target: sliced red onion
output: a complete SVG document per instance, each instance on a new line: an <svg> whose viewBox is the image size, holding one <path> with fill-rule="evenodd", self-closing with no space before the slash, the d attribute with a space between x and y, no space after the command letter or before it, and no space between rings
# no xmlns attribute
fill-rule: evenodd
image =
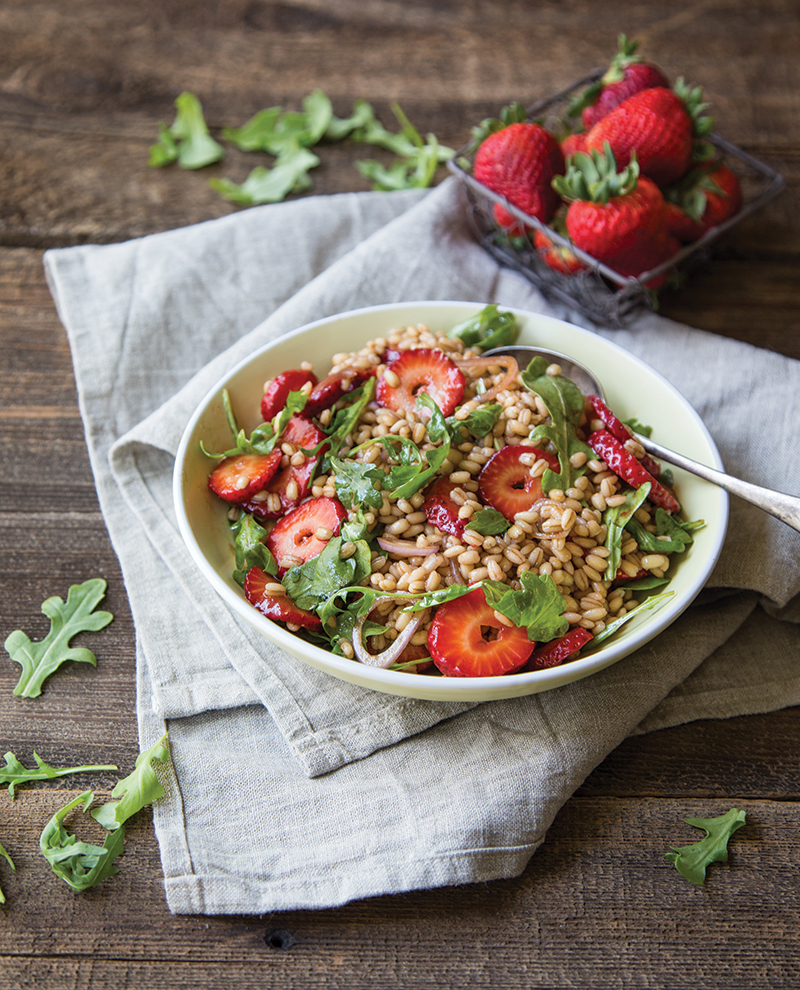
<svg viewBox="0 0 800 990"><path fill-rule="evenodd" d="M361 663L373 667L385 669L395 663L419 627L422 621L422 614L413 617L398 636L387 649L376 655L369 653L362 642L362 631L369 614L369 612L356 621L353 631L352 642L355 655ZM376 600L370 612L381 603L389 600L393 600L391 596L384 596Z"/></svg>
<svg viewBox="0 0 800 990"><path fill-rule="evenodd" d="M515 358L503 354L489 357L479 357L460 360L455 362L459 368L463 369L506 365L507 369L503 379L496 385L481 394L475 396L471 401L479 404L487 402L494 398L500 392L508 388L516 378L519 372L518 364Z"/></svg>
<svg viewBox="0 0 800 990"><path fill-rule="evenodd" d="M420 547L415 542L379 537L377 541L381 548L386 551L399 556L428 556L437 552L438 547L432 546Z"/></svg>

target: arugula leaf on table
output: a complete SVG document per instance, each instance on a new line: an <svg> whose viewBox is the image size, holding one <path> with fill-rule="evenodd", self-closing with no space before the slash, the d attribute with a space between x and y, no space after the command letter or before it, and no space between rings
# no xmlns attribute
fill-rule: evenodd
<svg viewBox="0 0 800 990"><path fill-rule="evenodd" d="M500 403L494 404L483 404L470 411L467 417L463 419L459 419L455 416L448 417L446 421L451 434L455 438L462 427L475 438L480 439L490 434L501 417L503 409Z"/></svg>
<svg viewBox="0 0 800 990"><path fill-rule="evenodd" d="M105 594L106 582L98 578L70 587L66 603L59 597L51 597L42 603L41 610L51 621L50 631L41 642L33 642L22 630L15 630L5 640L4 647L12 660L21 666L22 672L12 694L26 699L41 695L44 681L68 660L96 665L97 661L93 652L86 647L69 647L70 640L83 631L98 631L113 621L113 615L106 611L93 611Z"/></svg>
<svg viewBox="0 0 800 990"><path fill-rule="evenodd" d="M325 140L338 141L350 135L355 131L368 128L375 119L374 109L368 102L362 99L354 100L352 115L347 118L340 118L335 115L332 116L324 135Z"/></svg>
<svg viewBox="0 0 800 990"><path fill-rule="evenodd" d="M210 136L204 117L201 103L195 95L189 92L184 92L179 95L175 101L177 112L174 123L168 128L162 123L159 128L159 141L150 148L150 167L161 167L177 162L180 167L186 169L198 169L220 160L224 154L223 147Z"/></svg>
<svg viewBox="0 0 800 990"><path fill-rule="evenodd" d="M639 488L626 493L625 502L620 505L606 509L603 520L607 528L607 536L605 545L609 552L605 574L611 581L616 577L621 561L621 549L624 531L634 520L634 515L649 495L651 487L650 482L645 482Z"/></svg>
<svg viewBox="0 0 800 990"><path fill-rule="evenodd" d="M12 870L16 872L16 867L10 855L0 843L0 856L5 858ZM0 904L6 903L6 899L1 887L0 890Z"/></svg>
<svg viewBox="0 0 800 990"><path fill-rule="evenodd" d="M266 529L249 513L241 513L238 519L230 524L234 537L235 568L232 574L234 580L243 587L247 572L251 567L256 566L273 576L277 575L277 564L271 552L264 542L268 534Z"/></svg>
<svg viewBox="0 0 800 990"><path fill-rule="evenodd" d="M306 148L317 144L327 132L334 118L330 98L321 90L317 89L303 100L303 111L285 111L278 106L260 111L240 128L226 127L222 129L222 138L245 152L263 151L279 157L297 147Z"/></svg>
<svg viewBox="0 0 800 990"><path fill-rule="evenodd" d="M728 858L728 842L732 835L746 823L744 810L733 807L726 814L713 818L688 818L684 821L690 825L702 829L706 834L704 838L693 844L680 847L670 847L672 851L665 854L665 858L674 864L681 876L698 886L704 886L707 866L715 862L726 862Z"/></svg>
<svg viewBox="0 0 800 990"><path fill-rule="evenodd" d="M391 108L401 126L400 133L392 133L381 124L368 104L359 106L359 111L363 116L365 122L350 133L355 142L381 147L392 152L399 157L387 168L378 162L371 160L357 162L356 166L363 176L371 180L376 190L395 190L428 187L432 182L439 164L453 158L454 150L439 144L434 134L428 134L425 142L418 131L410 122L398 104L394 103Z"/></svg>
<svg viewBox="0 0 800 990"><path fill-rule="evenodd" d="M495 535L506 532L510 528L511 524L502 514L495 509L491 508L484 508L475 513L470 519L465 528L474 530L482 535Z"/></svg>
<svg viewBox="0 0 800 990"><path fill-rule="evenodd" d="M118 770L116 765L86 765L62 769L55 768L47 764L35 751L34 756L38 769L26 769L11 751L4 754L5 766L0 766L0 785L7 784L9 797L13 800L15 796L15 788L24 782L52 779L82 772L110 770Z"/></svg>
<svg viewBox="0 0 800 990"><path fill-rule="evenodd" d="M548 442L552 444L559 459L560 470L557 474L549 468L543 474L542 485L545 492L555 489L566 490L573 487L575 482L585 471L585 467L574 468L570 460L575 453L584 452L590 460L595 455L591 448L575 434L583 413L584 403L583 394L575 383L562 375L552 376L545 374L549 362L542 356L536 356L521 374L523 384L532 392L539 395L547 409L551 422L535 428L529 439L534 446L541 446Z"/></svg>
<svg viewBox="0 0 800 990"><path fill-rule="evenodd" d="M563 635L569 627L568 621L562 616L567 607L564 598L550 575L536 575L530 572L524 572L519 576L523 588L516 590L501 582L488 580L481 582L487 604L508 617L518 626L526 629L530 642L548 642Z"/></svg>
<svg viewBox="0 0 800 990"><path fill-rule="evenodd" d="M315 154L299 144L286 147L277 158L273 167L257 166L251 171L243 183L238 184L227 178L213 179L209 180L209 185L231 202L241 206L250 206L281 202L289 193L306 191L311 188L312 184L308 176L310 170L320 164L320 159Z"/></svg>
<svg viewBox="0 0 800 990"><path fill-rule="evenodd" d="M448 337L460 339L465 347L476 347L486 350L515 343L518 333L515 316L511 312L499 310L497 305L492 304L486 306L479 312L452 327L447 333Z"/></svg>
<svg viewBox="0 0 800 990"><path fill-rule="evenodd" d="M152 766L153 762L167 763L170 757L167 734L136 758L134 770L115 785L111 796L120 800L106 803L91 812L92 817L107 829L112 830L118 829L122 824L143 808L164 795L164 789Z"/></svg>

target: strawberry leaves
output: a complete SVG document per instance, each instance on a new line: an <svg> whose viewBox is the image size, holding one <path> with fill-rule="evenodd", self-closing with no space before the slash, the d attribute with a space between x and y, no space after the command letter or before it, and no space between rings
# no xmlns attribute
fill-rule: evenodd
<svg viewBox="0 0 800 990"><path fill-rule="evenodd" d="M43 602L40 610L51 619L51 630L42 642L34 642L21 630L15 630L5 640L4 647L13 662L20 664L22 672L12 694L26 699L40 696L45 680L67 661L84 662L96 667L97 661L93 652L86 647L70 647L70 640L83 631L98 631L108 625L114 618L109 611L93 611L105 594L106 582L101 579L91 579L81 584L70 586L66 603L60 597L52 597Z"/></svg>
<svg viewBox="0 0 800 990"><path fill-rule="evenodd" d="M735 832L745 825L745 814L744 810L733 807L724 815L713 818L688 818L684 821L690 825L702 829L706 834L704 838L693 844L680 847L671 847L671 851L665 854L665 858L674 864L681 876L698 886L704 886L707 866L715 862L726 862L728 858L728 841Z"/></svg>

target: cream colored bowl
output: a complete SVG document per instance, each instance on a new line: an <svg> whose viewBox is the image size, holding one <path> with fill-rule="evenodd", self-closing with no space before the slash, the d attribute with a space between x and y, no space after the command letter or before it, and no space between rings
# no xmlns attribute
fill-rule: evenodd
<svg viewBox="0 0 800 990"><path fill-rule="evenodd" d="M675 593L659 611L644 611L629 621L617 634L577 660L546 670L483 678L452 678L371 668L308 644L262 615L247 602L240 587L232 580L233 552L224 503L210 493L206 484L212 463L200 450L201 439L208 450L227 449L231 439L221 400L222 389L228 389L240 423L248 432L260 422L259 410L264 381L309 359L320 377L327 373L333 353L360 349L367 340L385 335L393 328L420 323L442 332L483 308L483 303L423 301L364 308L306 325L259 350L229 371L204 399L187 426L177 456L174 475L174 501L181 533L197 567L230 608L293 657L346 681L386 693L437 701L483 701L534 694L586 677L618 661L657 636L685 610L705 584L721 550L728 519L728 497L724 491L675 468L675 484L688 519L704 519L706 524L674 569L674 577L666 589ZM520 330L519 343L546 346L574 357L595 372L606 392L609 406L623 419L633 418L653 426L653 439L707 465L722 468L718 451L698 415L676 389L643 362L599 336L556 319L502 306L515 312Z"/></svg>

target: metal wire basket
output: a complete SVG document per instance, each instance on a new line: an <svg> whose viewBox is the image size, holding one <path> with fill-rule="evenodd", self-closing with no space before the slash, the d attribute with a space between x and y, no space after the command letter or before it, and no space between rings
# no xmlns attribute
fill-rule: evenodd
<svg viewBox="0 0 800 990"><path fill-rule="evenodd" d="M693 268L709 259L713 243L744 218L761 208L784 188L785 180L778 172L713 132L708 138L719 150L727 166L737 174L743 190L743 206L736 215L705 232L700 239L684 247L666 262L636 277L623 276L573 245L569 240L537 219L526 214L476 180L472 174L475 147L465 147L447 164L450 171L460 180L463 199L470 227L477 240L500 264L518 271L527 278L547 297L563 302L604 326L623 328L638 311L656 307L656 294L644 284L664 273L674 274L673 282L681 279ZM513 237L494 220L492 210L496 203L503 206L510 214L527 227L544 231L553 243L569 248L586 267L573 274L564 274L550 267L542 258L529 237ZM534 104L526 109L527 118L557 132L563 128L567 106L576 93L599 78L604 70L598 69L557 94Z"/></svg>

